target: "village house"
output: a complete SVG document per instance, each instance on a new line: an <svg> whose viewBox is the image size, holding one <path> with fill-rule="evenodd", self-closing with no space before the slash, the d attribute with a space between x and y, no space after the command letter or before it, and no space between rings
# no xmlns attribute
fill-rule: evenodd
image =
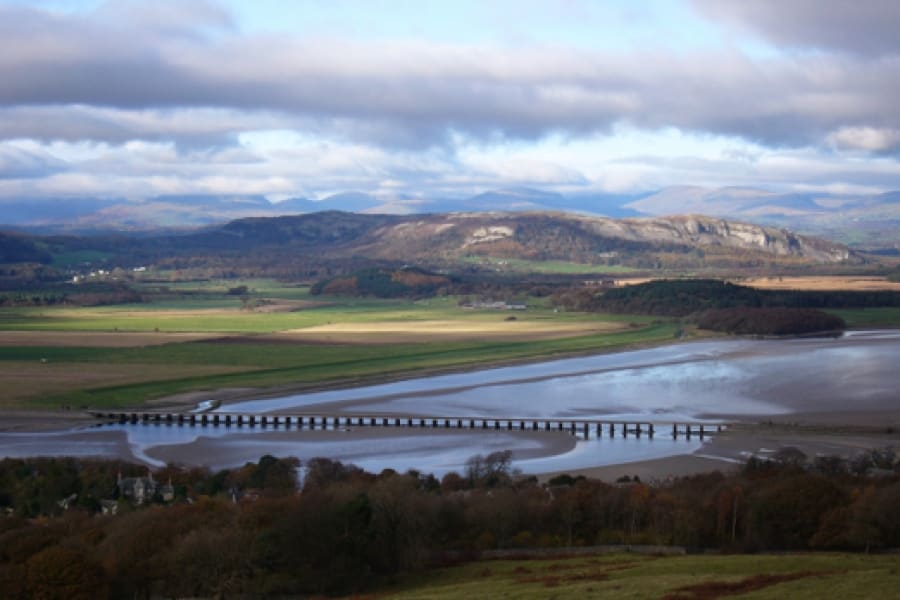
<svg viewBox="0 0 900 600"><path fill-rule="evenodd" d="M151 471L148 468L148 473L146 477L139 477L123 478L120 471L117 480L117 486L120 496L130 500L139 505L152 500L158 496L165 502L171 502L174 498L174 488L171 483L171 479L167 484L161 484L154 479Z"/></svg>

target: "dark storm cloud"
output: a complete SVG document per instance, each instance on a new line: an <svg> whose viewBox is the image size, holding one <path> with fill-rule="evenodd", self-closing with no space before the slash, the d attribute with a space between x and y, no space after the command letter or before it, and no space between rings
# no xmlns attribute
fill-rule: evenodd
<svg viewBox="0 0 900 600"><path fill-rule="evenodd" d="M241 130L274 128L299 129L396 147L443 145L457 133L485 141L538 138L551 133L576 136L607 130L619 122L645 128L676 127L687 131L738 136L772 146L829 144L836 140L895 140L900 123L900 57L888 56L866 61L853 56L796 56L755 62L739 54L666 54L654 52L615 55L566 49L444 45L423 42L355 43L332 39L296 39L285 36L240 34L228 28L228 19L200 2L200 10L167 12L155 20L128 12L104 12L91 19L17 8L0 9L0 136L71 140L80 138L116 142L131 139L169 139L181 144L222 143ZM852 135L858 131L876 132L869 136ZM219 110L223 119L206 118Z"/></svg>
<svg viewBox="0 0 900 600"><path fill-rule="evenodd" d="M720 0L692 0L702 14L758 34L780 46L843 50L870 56L900 53L900 3L895 0L754 0L727 2Z"/></svg>

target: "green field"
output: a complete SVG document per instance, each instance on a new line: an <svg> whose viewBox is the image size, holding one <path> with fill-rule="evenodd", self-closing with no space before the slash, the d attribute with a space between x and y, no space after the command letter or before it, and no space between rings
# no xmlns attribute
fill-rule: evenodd
<svg viewBox="0 0 900 600"><path fill-rule="evenodd" d="M857 329L871 327L875 328L892 327L900 327L900 308L894 307L887 307L883 308L851 309L829 309L827 312L838 315L844 319L848 327Z"/></svg>
<svg viewBox="0 0 900 600"><path fill-rule="evenodd" d="M152 400L187 391L294 385L305 386L358 383L376 378L422 375L428 372L558 356L609 351L636 345L660 344L674 340L682 326L675 320L656 321L653 317L555 311L544 298L527 298L528 311L463 310L457 297L442 297L425 300L312 297L306 287L284 285L272 280L245 280L142 284L150 302L96 307L22 307L0 309L0 337L7 335L8 342L0 342L0 384L6 392L0 406L10 408L104 408L140 406ZM900 309L837 311L853 327L880 327L900 324ZM228 290L246 285L248 297L263 301L252 307ZM162 337L167 333L194 334L216 339L182 340ZM6 332L24 332L31 337L28 345ZM389 326L388 330L364 333L370 325ZM334 327L364 331L358 335ZM465 333L452 335L456 328Z"/></svg>
<svg viewBox="0 0 900 600"><path fill-rule="evenodd" d="M339 322L376 322L387 321L408 322L445 319L478 322L496 321L501 316L491 311L463 311L445 301L426 302L355 300L292 312L261 312L240 310L240 300L214 298L160 302L150 305L127 305L79 308L33 308L0 310L0 330L57 331L202 332L225 333L267 333L305 328ZM545 320L579 322L605 321L646 323L650 319L627 315L601 315L581 313L554 313L550 310L538 308L515 316L520 320Z"/></svg>
<svg viewBox="0 0 900 600"><path fill-rule="evenodd" d="M95 386L47 395L34 394L25 401L26 406L53 408L64 406L100 408L138 406L152 399L187 391L237 387L264 387L293 384L319 384L356 381L367 377L412 376L431 370L485 365L493 362L527 359L567 354L607 351L636 344L662 343L673 339L677 327L673 324L659 324L636 330L611 334L526 342L490 343L434 343L380 346L342 346L243 344L229 345L200 342L131 349L63 348L0 348L0 369L6 361L48 361L46 366L79 363L86 369L101 368L115 372L117 365L173 364L221 367L223 371L241 367L237 373L208 374L163 381L153 381L113 386Z"/></svg>
<svg viewBox="0 0 900 600"><path fill-rule="evenodd" d="M185 281L171 282L149 281L145 280L137 285L137 289L154 290L165 288L174 292L213 295L221 295L226 293L231 289L246 286L251 297L273 297L283 299L310 299L309 286L284 284L273 279L238 279L225 281L219 280Z"/></svg>
<svg viewBox="0 0 900 600"><path fill-rule="evenodd" d="M556 312L541 299L529 299L529 310L516 313L514 324L507 323L509 312L462 310L456 296L417 301L347 298L310 299L307 288L292 287L261 279L239 282L190 282L166 287L165 291L151 294L151 303L90 307L33 307L0 309L0 331L34 334L30 345L0 344L0 384L8 390L2 406L17 408L95 407L104 408L135 406L180 392L223 388L344 383L371 378L415 375L434 370L579 353L599 352L639 344L658 344L674 339L678 326L675 322L658 322L648 317ZM289 331L296 332L333 325L388 324L412 338L386 341L390 334L372 334L363 341L326 343L313 339L260 337ZM241 298L228 296L228 288L246 284L252 296L280 304L275 312L242 309ZM192 333L240 339L226 343L213 339L145 345L147 334ZM468 333L466 339L443 336L442 328L462 327ZM107 336L95 344L86 342L88 337ZM179 367L166 373L166 365Z"/></svg>
<svg viewBox="0 0 900 600"><path fill-rule="evenodd" d="M99 262L111 256L111 254L94 250L80 250L54 254L52 262L52 266L65 268L80 265L87 263Z"/></svg>
<svg viewBox="0 0 900 600"><path fill-rule="evenodd" d="M408 600L494 598L606 598L694 600L719 598L816 600L839 597L843 600L897 598L900 591L900 555L819 554L751 555L715 555L663 557L624 554L555 559L481 561L410 577L379 593L378 597Z"/></svg>

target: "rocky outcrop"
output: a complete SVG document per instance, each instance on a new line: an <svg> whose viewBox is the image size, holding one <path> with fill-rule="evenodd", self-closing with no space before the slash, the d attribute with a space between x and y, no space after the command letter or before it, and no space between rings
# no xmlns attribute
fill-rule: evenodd
<svg viewBox="0 0 900 600"><path fill-rule="evenodd" d="M680 244L700 247L716 245L739 249L759 251L782 257L792 256L809 259L815 262L828 263L846 261L852 259L852 254L846 246L795 234L786 230L702 216L683 216L616 220L608 219L584 218L588 225L595 233L637 241Z"/></svg>

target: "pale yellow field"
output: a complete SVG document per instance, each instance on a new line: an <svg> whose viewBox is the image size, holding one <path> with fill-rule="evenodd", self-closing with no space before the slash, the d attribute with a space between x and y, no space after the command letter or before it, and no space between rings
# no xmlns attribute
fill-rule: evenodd
<svg viewBox="0 0 900 600"><path fill-rule="evenodd" d="M45 347L81 347L104 348L122 348L152 346L173 343L188 342L220 337L221 334L143 332L84 332L70 331L66 332L48 331L0 331L0 346Z"/></svg>
<svg viewBox="0 0 900 600"><path fill-rule="evenodd" d="M269 313L280 312L294 312L308 309L325 307L331 304L326 302L299 300L265 299L263 303L252 307L253 312Z"/></svg>
<svg viewBox="0 0 900 600"><path fill-rule="evenodd" d="M529 341L612 332L627 329L629 324L614 322L594 322L588 323L528 321L520 320L509 321L425 320L424 321L343 323L329 324L287 331L271 337L301 341L340 343L401 343L439 341L480 340Z"/></svg>
<svg viewBox="0 0 900 600"><path fill-rule="evenodd" d="M825 291L845 290L850 291L876 291L881 290L900 291L900 282L892 282L880 276L785 276L783 277L765 277L736 280L733 283L764 289L818 290Z"/></svg>
<svg viewBox="0 0 900 600"><path fill-rule="evenodd" d="M0 398L0 408L15 408L20 401L95 386L109 386L156 381L174 380L186 377L208 375L246 370L227 366L201 365L168 365L124 364L115 365L66 363L42 363L34 361L9 361L3 363L0 373L0 389L4 390Z"/></svg>

